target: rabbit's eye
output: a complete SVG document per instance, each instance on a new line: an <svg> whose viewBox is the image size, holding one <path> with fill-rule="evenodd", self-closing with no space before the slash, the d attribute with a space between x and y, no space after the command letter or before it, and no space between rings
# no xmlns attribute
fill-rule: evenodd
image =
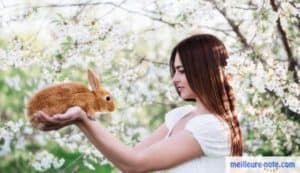
<svg viewBox="0 0 300 173"><path fill-rule="evenodd" d="M110 96L106 96L105 99L106 101L110 101L111 100Z"/></svg>

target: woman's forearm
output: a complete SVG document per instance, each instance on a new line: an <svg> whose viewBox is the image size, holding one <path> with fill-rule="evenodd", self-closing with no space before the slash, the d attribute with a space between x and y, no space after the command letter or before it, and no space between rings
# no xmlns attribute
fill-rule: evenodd
<svg viewBox="0 0 300 173"><path fill-rule="evenodd" d="M84 120L78 123L77 124L77 125L85 134L89 139L101 153L111 161L116 166L123 171L126 172L130 170L130 172L138 168L135 168L138 163L138 153L137 153L131 148L123 144L114 136L105 129L101 124L96 121L92 121L88 119L84 119Z"/></svg>

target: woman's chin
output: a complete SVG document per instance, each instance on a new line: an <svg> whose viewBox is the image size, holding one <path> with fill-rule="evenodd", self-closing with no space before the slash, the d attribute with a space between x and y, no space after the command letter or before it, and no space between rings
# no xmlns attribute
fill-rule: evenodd
<svg viewBox="0 0 300 173"><path fill-rule="evenodd" d="M196 97L195 97L191 95L187 95L183 93L180 93L180 97L184 100L195 100Z"/></svg>
<svg viewBox="0 0 300 173"><path fill-rule="evenodd" d="M194 99L192 97L184 95L181 94L180 97L185 100L188 99Z"/></svg>

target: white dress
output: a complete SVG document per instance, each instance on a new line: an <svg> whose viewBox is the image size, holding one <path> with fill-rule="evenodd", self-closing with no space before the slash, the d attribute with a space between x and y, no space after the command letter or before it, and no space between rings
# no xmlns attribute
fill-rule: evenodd
<svg viewBox="0 0 300 173"><path fill-rule="evenodd" d="M186 124L184 129L191 133L198 142L201 147L202 151L204 152L204 156L185 162L172 168L167 170L159 171L165 173L221 173L225 172L225 156L229 156L231 151L230 142L230 132L227 124L212 114L203 114L201 115L197 115L189 120ZM165 115L165 123L169 130L169 132L166 137L167 139L169 136L171 131L177 122L195 108L189 105L177 108L172 110Z"/></svg>

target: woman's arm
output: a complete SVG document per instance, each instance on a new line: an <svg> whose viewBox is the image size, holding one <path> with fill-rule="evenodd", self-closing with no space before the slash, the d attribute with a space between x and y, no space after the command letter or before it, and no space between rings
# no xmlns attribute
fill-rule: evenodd
<svg viewBox="0 0 300 173"><path fill-rule="evenodd" d="M162 125L151 134L143 139L138 143L134 146L134 150L136 151L140 151L147 148L148 147L157 142L161 140L167 135L168 131L168 129L164 123L163 125Z"/></svg>
<svg viewBox="0 0 300 173"><path fill-rule="evenodd" d="M97 148L105 156L117 167L124 172L145 172L169 168L184 162L203 155L201 148L198 143L190 133L185 130L166 139L155 143L145 149L138 151L134 150L134 149L122 144L118 139L107 131L101 124L96 121L89 120L87 116L81 115L83 111L79 110L81 112L76 111L68 111L64 114L61 114L54 117L50 117L44 113L40 113L38 120L47 125L43 130L52 130L60 128L65 124L69 124L71 121L76 122L77 126L82 130L89 139Z"/></svg>
<svg viewBox="0 0 300 173"><path fill-rule="evenodd" d="M84 120L80 123L78 123L79 128L83 131L90 140L101 152L104 155L121 170L124 172L146 172L156 170L169 168L176 165L199 156L203 154L198 143L189 132L184 131L165 140L156 143L143 150L137 152L131 148L124 145L116 138L112 135L104 128L98 122L89 120L88 118L84 118Z"/></svg>

